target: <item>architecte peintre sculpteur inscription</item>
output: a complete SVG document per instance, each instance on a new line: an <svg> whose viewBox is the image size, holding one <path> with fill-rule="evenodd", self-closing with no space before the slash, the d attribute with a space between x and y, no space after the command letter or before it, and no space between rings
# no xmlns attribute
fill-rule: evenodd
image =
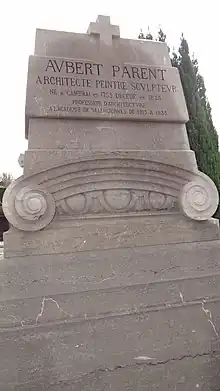
<svg viewBox="0 0 220 391"><path fill-rule="evenodd" d="M141 120L185 122L188 118L178 71L171 67L160 67L132 64L118 64L98 63L78 59L74 60L57 58L48 58L31 55L29 65L29 73L27 91L27 102L26 114L30 117L39 117L44 116L53 117L86 118L127 119Z"/></svg>

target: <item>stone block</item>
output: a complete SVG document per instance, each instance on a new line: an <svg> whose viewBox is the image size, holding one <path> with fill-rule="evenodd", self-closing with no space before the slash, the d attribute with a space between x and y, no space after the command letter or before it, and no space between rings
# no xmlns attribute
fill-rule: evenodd
<svg viewBox="0 0 220 391"><path fill-rule="evenodd" d="M115 248L138 247L149 245L156 245L194 242L211 241L219 239L219 229L218 220L199 222L190 221L186 218L182 217L178 214L159 214L161 215L130 217L116 216L112 218L105 218L97 219L89 218L71 221L72 220L56 223L54 220L53 227L35 232L27 232L17 231L4 234L5 253L6 257L19 256L52 254L99 250L110 250ZM68 228L68 221L70 225Z"/></svg>
<svg viewBox="0 0 220 391"><path fill-rule="evenodd" d="M127 121L94 121L84 120L76 121L61 119L49 119L46 121L39 118L34 118L29 121L29 136L28 149L40 151L39 150L51 149L58 150L72 150L76 153L82 152L87 153L92 152L127 151L146 151L150 150L159 151L169 151L171 155L175 151L184 151L189 152L189 144L185 127L183 124L165 123L164 124L158 123L139 122L135 123ZM172 138L172 143L169 142Z"/></svg>
<svg viewBox="0 0 220 391"><path fill-rule="evenodd" d="M174 360L175 364L183 359L193 361L196 357L211 358L212 352L217 349L218 341L218 335L210 322L210 315L217 331L219 327L219 318L218 303L206 305L205 310L211 313L204 312L203 306L199 303L191 306L186 305L157 311L134 313L118 316L103 317L63 324L55 323L47 326L39 326L35 328L18 328L14 330L2 331L0 335L0 347L4 354L1 358L0 367L1 389L6 384L12 387L29 387L33 384L43 385L70 382L82 389L93 373L96 378L100 373L119 371L120 381L125 390L126 384L122 368L138 370L141 366L145 372L147 368L155 366L156 373L161 364L165 364ZM162 389L164 380L157 377L153 381ZM200 375L196 384L202 380L202 375L206 374L205 368L200 367ZM191 375L184 375L185 384L190 381ZM107 382L112 382L110 376ZM133 385L133 390L138 385ZM4 369L10 367L10 371Z"/></svg>

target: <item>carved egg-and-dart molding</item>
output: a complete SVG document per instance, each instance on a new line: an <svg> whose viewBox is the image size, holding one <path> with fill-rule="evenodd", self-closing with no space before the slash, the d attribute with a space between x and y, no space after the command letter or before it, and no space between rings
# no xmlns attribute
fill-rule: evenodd
<svg viewBox="0 0 220 391"><path fill-rule="evenodd" d="M170 195L149 191L142 191L126 189L108 189L110 190L98 191L94 191L76 195L62 200L57 203L59 215L76 215L100 213L109 213L132 212L148 211L173 210L176 208L177 199Z"/></svg>

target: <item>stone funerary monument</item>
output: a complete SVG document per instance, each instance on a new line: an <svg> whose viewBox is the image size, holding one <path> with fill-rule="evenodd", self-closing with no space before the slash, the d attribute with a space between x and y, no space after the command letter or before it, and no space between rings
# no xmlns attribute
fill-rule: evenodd
<svg viewBox="0 0 220 391"><path fill-rule="evenodd" d="M212 218L218 204L218 193L212 181L198 170L194 153L190 150L185 126L188 116L178 71L172 67L166 45L159 42L121 39L119 27L111 25L109 17L99 16L96 23L90 23L87 35L37 29L34 55L30 56L27 86L26 115L26 135L29 145L24 157L24 173L6 190L3 207L11 229L4 235L5 257L1 262L0 327L0 391L32 391L53 390L77 391L214 390L220 388L220 363L218 357L220 333L219 288L220 279L219 232L218 221Z"/></svg>

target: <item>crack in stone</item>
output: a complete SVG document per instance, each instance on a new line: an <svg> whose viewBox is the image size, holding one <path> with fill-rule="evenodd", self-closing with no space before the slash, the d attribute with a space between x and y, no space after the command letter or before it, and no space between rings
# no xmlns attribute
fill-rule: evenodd
<svg viewBox="0 0 220 391"><path fill-rule="evenodd" d="M205 308L205 306L204 306L207 301L204 298L201 303L203 312L204 312L207 317L209 318L208 321L211 325L217 338L220 339L220 336L216 329L216 327L213 321L212 314L210 310ZM183 292L179 292L179 295L182 303L184 304L186 303L184 299L184 297L182 293Z"/></svg>
<svg viewBox="0 0 220 391"><path fill-rule="evenodd" d="M138 362L134 364L124 364L117 365L113 367L100 367L90 372L82 374L75 378L75 381L79 381L83 378L87 376L96 375L101 372L113 372L122 369L130 369L134 368L138 366L150 366L163 365L176 361L180 361L186 359L195 359L199 357L210 357L214 354L218 352L214 351L213 351L209 353L198 353L194 355L183 355L179 357L173 357L169 358L166 360L162 360L154 361L154 360L158 360L156 358L152 358L145 356L139 356L147 358L142 362ZM152 362L147 360L147 359L152 360ZM138 356L137 358L133 358L135 359L139 358Z"/></svg>
<svg viewBox="0 0 220 391"><path fill-rule="evenodd" d="M10 317L15 320L15 321L20 323L22 328L23 327L25 326L25 321L24 320L20 320L20 319L13 315L8 315L8 317Z"/></svg>
<svg viewBox="0 0 220 391"><path fill-rule="evenodd" d="M173 361L180 361L186 359L194 359L198 357L208 356L212 356L210 355L216 352L214 351L213 351L209 353L203 352L205 353L198 353L194 355L183 355L179 357L172 357L166 360L159 360L155 362L147 362L144 364L149 365L159 365L159 364L163 365ZM136 363L136 365L145 365L142 363ZM156 358L153 358L153 360L156 360ZM129 365L131 366L135 365L133 364Z"/></svg>
<svg viewBox="0 0 220 391"><path fill-rule="evenodd" d="M101 283L108 280L112 280L116 278L116 273L114 272L113 271L112 276L108 277L98 281L95 282L97 283Z"/></svg>
<svg viewBox="0 0 220 391"><path fill-rule="evenodd" d="M84 245L86 242L86 240L82 240L82 241L74 246L74 249L77 250L81 250L81 249Z"/></svg>
<svg viewBox="0 0 220 391"><path fill-rule="evenodd" d="M40 319L43 315L45 307L45 303L46 301L50 301L54 303L60 311L64 313L66 315L71 317L72 319L73 317L73 315L69 313L62 309L56 300L52 298L51 297L47 298L44 297L41 303L41 306L40 311L37 315L35 322L35 325L39 324L38 323L39 317Z"/></svg>
<svg viewBox="0 0 220 391"><path fill-rule="evenodd" d="M203 300L201 304L202 304L202 309L206 316L209 318L208 321L211 325L217 338L220 339L220 336L216 329L216 327L213 321L212 314L210 310L205 308L205 306L206 300Z"/></svg>
<svg viewBox="0 0 220 391"><path fill-rule="evenodd" d="M172 266L166 269L163 268L158 270L149 269L150 272L154 273L154 275L156 275L160 273L164 273L164 270L169 271L179 268L181 267L177 265L176 266ZM144 272L147 272L147 270L144 270Z"/></svg>
<svg viewBox="0 0 220 391"><path fill-rule="evenodd" d="M182 293L183 292L179 292L179 295L182 303L185 304L184 297Z"/></svg>
<svg viewBox="0 0 220 391"><path fill-rule="evenodd" d="M73 318L73 315L62 309L56 300L51 297L48 298L44 297L41 303L41 306L40 311L37 315L35 321L35 325L37 325L39 320L43 315L45 308L45 303L46 301L50 301L54 303L59 310L60 311L67 316ZM202 308L203 311L208 318L208 322L210 323L217 338L220 339L220 336L216 329L216 327L213 321L212 315L211 311L204 306L207 301L207 300L203 299L201 302ZM143 361L150 360L156 360L156 358L152 358L147 356L139 356L135 358L133 359L135 359ZM25 320L20 320L16 317L12 315L8 316L11 317L21 324L21 328L25 326ZM98 281L98 283L115 278L115 272L113 272L113 278L112 276ZM178 292L182 303L186 305L182 292ZM84 319L87 320L88 316L86 312L84 315ZM166 303L166 307L171 307L171 305ZM137 308L134 309L137 310ZM192 331L195 332L195 330Z"/></svg>

